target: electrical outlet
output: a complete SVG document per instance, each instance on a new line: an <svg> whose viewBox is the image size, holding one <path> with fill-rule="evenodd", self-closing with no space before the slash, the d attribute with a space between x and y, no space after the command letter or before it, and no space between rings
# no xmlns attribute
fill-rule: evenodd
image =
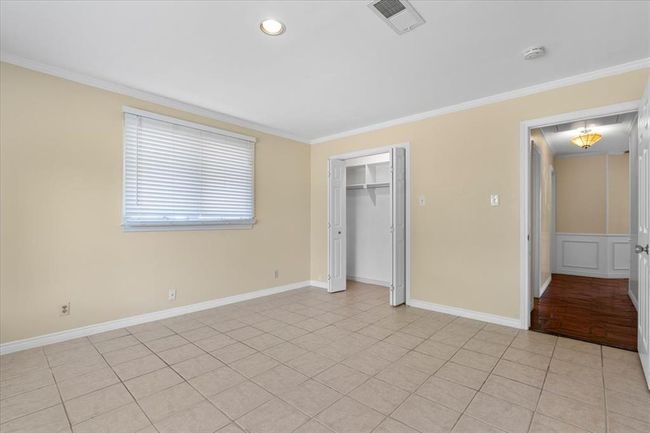
<svg viewBox="0 0 650 433"><path fill-rule="evenodd" d="M70 315L70 302L66 303L68 304L64 304L60 306L60 316L66 316Z"/></svg>
<svg viewBox="0 0 650 433"><path fill-rule="evenodd" d="M171 301L175 301L176 299L176 289L169 289L168 294L168 300Z"/></svg>
<svg viewBox="0 0 650 433"><path fill-rule="evenodd" d="M274 273L274 278L277 279L279 278L279 270L275 270Z"/></svg>
<svg viewBox="0 0 650 433"><path fill-rule="evenodd" d="M490 205L494 207L499 206L500 204L500 195L498 194L491 194L490 197Z"/></svg>

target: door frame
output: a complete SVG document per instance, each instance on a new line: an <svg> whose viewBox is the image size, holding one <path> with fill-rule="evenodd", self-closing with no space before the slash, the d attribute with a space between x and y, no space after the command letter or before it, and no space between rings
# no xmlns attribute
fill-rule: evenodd
<svg viewBox="0 0 650 433"><path fill-rule="evenodd" d="M405 292L405 305L409 305L411 297L410 295L411 291L411 165L410 142L407 142L398 144L349 152L348 153L333 155L328 157L327 163L329 168L330 160L337 159L348 159L389 152L393 149L397 148L401 148L405 149L406 166L405 173L405 189L406 187L405 202L406 213L405 220L405 229L406 233L405 244L405 258L406 262L405 269L405 279L406 283ZM329 236L329 228L328 230L327 271L329 276L331 271ZM327 195L327 222L329 225L330 205L330 193L328 185Z"/></svg>
<svg viewBox="0 0 650 433"><path fill-rule="evenodd" d="M532 242L529 241L528 236L532 237L530 220L531 192L531 161L530 130L562 123L585 120L592 118L625 113L639 110L640 100L635 100L627 102L567 113L541 118L526 120L520 122L520 232L520 329L530 329L530 315L529 306L531 301L530 268L529 257Z"/></svg>
<svg viewBox="0 0 650 433"><path fill-rule="evenodd" d="M556 221L557 215L556 211L557 201L557 181L555 169L553 164L551 167L551 213L550 236L550 266L551 278L556 269L556 261L555 259L556 255L555 251L556 243L555 239L556 237Z"/></svg>
<svg viewBox="0 0 650 433"><path fill-rule="evenodd" d="M531 291L536 291L537 297L541 296L542 279L541 276L541 250L542 194L541 188L542 180L542 176L541 172L542 166L542 156L539 150L533 145L531 145L531 165L533 169L532 175L531 191L532 197L531 206L531 210L534 211L531 220L532 225L531 230L531 244L532 248L531 255L532 261L531 278L532 284ZM534 292L529 303L529 313L533 308L533 302Z"/></svg>

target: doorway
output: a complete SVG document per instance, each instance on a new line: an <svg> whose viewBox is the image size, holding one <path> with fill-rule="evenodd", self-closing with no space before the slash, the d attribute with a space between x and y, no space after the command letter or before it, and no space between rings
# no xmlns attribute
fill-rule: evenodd
<svg viewBox="0 0 650 433"><path fill-rule="evenodd" d="M355 287L362 283L387 288L389 305L396 306L406 303L410 292L410 224L409 145L404 144L329 157L328 178L328 292L333 293L345 291L353 281Z"/></svg>
<svg viewBox="0 0 650 433"><path fill-rule="evenodd" d="M632 252L630 248L632 205L630 185L636 182L630 156L630 138L637 120L637 111L633 111L549 125L531 130L531 247L532 255L531 278L531 329L538 331L629 350L637 350L637 314L634 304L636 298L628 293ZM550 230L555 219L557 226L556 230Z"/></svg>
<svg viewBox="0 0 650 433"><path fill-rule="evenodd" d="M557 329L549 331L554 334L638 351L648 383L650 383L650 319L647 306L650 293L648 256L646 252L648 225L648 130L648 88L643 100L522 122L520 162L521 172L521 304L520 317L522 328L537 330L541 319ZM542 214L547 211L547 226L554 229L547 236L549 248L549 285L545 283L543 262L533 261L534 251L539 245L532 244L538 236L544 239L544 218L538 228L534 223L534 169L535 135L540 134L545 142L544 129L555 127L555 131L568 133L562 145L581 155L562 155L562 148L551 153L547 180L542 162L541 177ZM605 137L612 135L609 127L599 128L627 121L625 138L619 141L620 149L613 151L604 148ZM591 317L591 323L574 322L561 329L560 316L567 311L570 297L580 310L573 311ZM596 143L587 150L566 138L598 132L601 146ZM592 337L607 337L608 331L602 328L609 323L610 337L617 331L629 332L625 339L632 342L631 347L605 340L592 341ZM614 330L613 313L627 313L628 326ZM596 208L584 204L598 192L604 190L604 197ZM536 269L542 269L541 287L536 294L533 290ZM587 310L609 296L610 305L601 306L595 315ZM601 167L603 174L598 177L592 174L585 177L586 172L594 173L594 167ZM589 228L570 226L571 216L575 224L586 222ZM624 193L616 192L624 181L626 189ZM612 211L617 206L628 213ZM555 305L551 305L546 299L555 299ZM584 164L579 163L578 158L584 158ZM620 176L625 169L627 178ZM624 207L620 207L622 201L627 201Z"/></svg>

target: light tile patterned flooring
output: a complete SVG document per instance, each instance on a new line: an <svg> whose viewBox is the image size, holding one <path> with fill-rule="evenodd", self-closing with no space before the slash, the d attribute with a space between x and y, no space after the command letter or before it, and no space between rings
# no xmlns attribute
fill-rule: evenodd
<svg viewBox="0 0 650 433"><path fill-rule="evenodd" d="M646 389L636 353L405 307L389 308L385 289L356 284L346 293L330 295L320 289L308 288L22 352L1 357L0 432L227 433L369 433L594 432L650 432L650 394Z"/></svg>

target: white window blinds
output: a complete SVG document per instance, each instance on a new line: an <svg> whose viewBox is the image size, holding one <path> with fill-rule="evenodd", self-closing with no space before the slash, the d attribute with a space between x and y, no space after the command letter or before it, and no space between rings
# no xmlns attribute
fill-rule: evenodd
<svg viewBox="0 0 650 433"><path fill-rule="evenodd" d="M124 191L123 221L125 228L227 225L252 225L254 220L254 138L219 130L205 126L124 107Z"/></svg>

